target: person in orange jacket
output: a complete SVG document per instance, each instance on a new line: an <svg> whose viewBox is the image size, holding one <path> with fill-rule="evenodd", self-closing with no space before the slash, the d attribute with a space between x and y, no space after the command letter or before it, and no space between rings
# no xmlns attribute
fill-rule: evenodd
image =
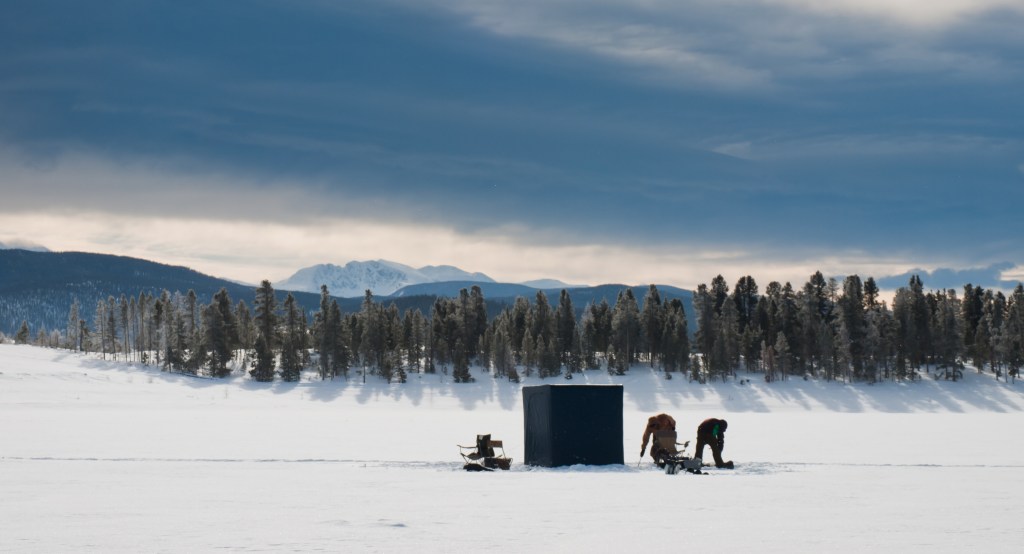
<svg viewBox="0 0 1024 554"><path fill-rule="evenodd" d="M722 419L710 418L703 421L697 428L697 439L694 458L703 458L704 446L710 446L711 448L716 467L721 468L731 468L735 467L732 461L723 461L722 456L722 452L724 449L724 435L728 425L726 421Z"/></svg>
<svg viewBox="0 0 1024 554"><path fill-rule="evenodd" d="M667 414L662 413L649 418L648 423L643 434L642 442L641 459L646 451L648 442L652 435L657 431L662 431L666 430L675 431L676 427L675 419ZM657 444L656 442L652 444L650 455L658 462L657 451Z"/></svg>

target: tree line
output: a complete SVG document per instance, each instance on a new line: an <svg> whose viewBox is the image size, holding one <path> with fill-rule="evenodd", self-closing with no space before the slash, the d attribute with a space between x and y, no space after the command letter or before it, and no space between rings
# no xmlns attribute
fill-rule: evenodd
<svg viewBox="0 0 1024 554"><path fill-rule="evenodd" d="M700 285L693 300L699 324L697 339L704 374L712 377L733 375L737 368L763 373L768 381L796 375L869 382L887 379L916 379L921 369L937 371L938 377L955 380L961 377L966 362L972 363L979 371L988 370L999 376L1016 378L1024 361L1024 286L1018 284L1008 298L1001 292L965 284L962 298L953 288L925 293L919 276L911 276L908 285L897 290L890 306L879 298L879 290L872 277L862 282L857 275L846 277L842 283L816 272L798 292L789 284L770 283L761 296L753 277L741 277L731 292L720 275L708 285Z"/></svg>
<svg viewBox="0 0 1024 554"><path fill-rule="evenodd" d="M663 373L667 379L677 374L698 382L736 378L739 371L761 375L767 382L794 377L869 382L918 378L922 368L946 379L959 380L966 363L1008 379L1017 377L1024 362L1024 286L1018 285L1007 298L1002 292L965 284L961 297L954 289L925 292L920 278L914 275L887 305L873 279L848 276L841 283L817 272L798 290L788 283L769 282L762 295L753 277L741 277L731 291L721 275L698 287L692 300L698 328L690 335L684 303L676 298L664 301L653 284L639 302L630 288L623 289L611 305L607 300L588 304L578 317L569 292L562 289L556 306L540 290L532 301L521 296L490 320L481 288L462 289L456 298L436 297L429 313L382 304L368 290L358 312L344 313L324 285L318 310L306 313L289 293L281 303L268 280L255 289L252 311L244 301L234 302L223 288L206 304L199 303L195 292L113 297L98 302L90 319L76 301L71 307L65 331L39 329L35 344L98 353L101 357L157 364L165 370L220 378L244 368L255 381L298 381L304 369L315 369L321 379L374 376L392 382L405 382L410 373L449 373L456 383L474 380L469 368L480 367L496 377L517 381L523 376L571 378L585 370L606 370L619 376L641 364ZM26 322L15 335L15 342L32 342Z"/></svg>

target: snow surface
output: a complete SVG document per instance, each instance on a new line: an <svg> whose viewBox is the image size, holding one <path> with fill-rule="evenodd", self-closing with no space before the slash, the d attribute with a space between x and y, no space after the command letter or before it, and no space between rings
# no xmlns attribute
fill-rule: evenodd
<svg viewBox="0 0 1024 554"><path fill-rule="evenodd" d="M407 385L390 385L373 378L319 382L310 374L300 383L257 384L241 377L224 380L197 379L50 349L0 344L0 552L311 552L641 552L686 550L708 552L1018 552L1024 540L1020 511L1024 482L1024 441L1020 440L1024 387L968 371L965 380L859 385L811 381L692 384L678 378L669 381L644 366L619 379L594 371L568 383L624 383L625 466L546 468L523 467L523 421L520 386L478 374L476 383L456 385L443 375L413 376ZM704 417L719 416L730 420L725 455L737 462L737 470L711 470L710 476L666 475L647 460L637 463L645 417L663 411L675 415L684 440ZM478 432L503 439L514 464L508 472L472 473L463 471L456 444L470 444Z"/></svg>

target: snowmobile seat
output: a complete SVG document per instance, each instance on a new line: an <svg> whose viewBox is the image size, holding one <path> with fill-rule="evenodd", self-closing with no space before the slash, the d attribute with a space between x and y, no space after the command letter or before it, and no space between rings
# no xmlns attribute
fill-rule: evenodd
<svg viewBox="0 0 1024 554"><path fill-rule="evenodd" d="M491 439L491 434L477 435L476 444L472 446L457 445L460 450L460 454L466 462L464 468L468 471L492 470L497 468L506 470L510 468L511 460L504 452L502 440Z"/></svg>

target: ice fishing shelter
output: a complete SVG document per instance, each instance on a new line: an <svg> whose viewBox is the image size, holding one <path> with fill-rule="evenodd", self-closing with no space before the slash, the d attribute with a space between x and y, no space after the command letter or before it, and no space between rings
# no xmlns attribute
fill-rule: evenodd
<svg viewBox="0 0 1024 554"><path fill-rule="evenodd" d="M527 465L551 467L579 464L596 465L623 464L623 387L619 385L542 385L523 387L525 459Z"/></svg>

